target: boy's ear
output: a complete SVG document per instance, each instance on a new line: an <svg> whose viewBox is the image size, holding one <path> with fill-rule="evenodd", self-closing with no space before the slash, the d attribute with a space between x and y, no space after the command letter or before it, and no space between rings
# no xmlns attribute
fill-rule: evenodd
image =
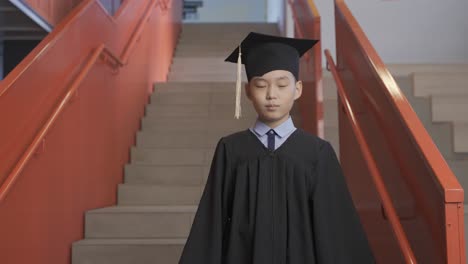
<svg viewBox="0 0 468 264"><path fill-rule="evenodd" d="M303 84L302 81L297 81L295 85L295 93L294 100L299 99L302 93Z"/></svg>
<svg viewBox="0 0 468 264"><path fill-rule="evenodd" d="M245 89L246 95L248 99L251 99L251 96L249 86L249 82L248 82L246 83L245 84Z"/></svg>

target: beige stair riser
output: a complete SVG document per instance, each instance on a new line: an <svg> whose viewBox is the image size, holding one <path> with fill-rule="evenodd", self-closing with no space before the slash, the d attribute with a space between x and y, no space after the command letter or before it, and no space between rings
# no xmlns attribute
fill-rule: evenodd
<svg viewBox="0 0 468 264"><path fill-rule="evenodd" d="M207 93L199 92L185 92L178 93L174 92L168 93L154 93L151 97L151 104L179 105L196 104L201 105L216 104L233 105L235 100L235 91L230 92L205 92ZM241 98L241 106L246 107L252 103L243 92Z"/></svg>
<svg viewBox="0 0 468 264"><path fill-rule="evenodd" d="M217 92L226 93L228 92L234 94L235 90L235 82L229 82L225 83L221 82L194 82L196 83L184 82L180 83L174 82L169 82L167 83L159 83L155 84L155 91L152 96L156 96L160 93L168 93L191 92ZM323 92L324 100L332 99L335 100L337 99L337 92L335 84L333 80L329 78L323 78ZM245 95L245 90L242 90L242 94ZM244 88L245 83L243 83L242 86Z"/></svg>
<svg viewBox="0 0 468 264"><path fill-rule="evenodd" d="M184 24L182 28L182 32L181 37L190 37L194 36L194 38L190 38L195 41L206 41L207 39L216 40L223 39L227 38L228 39L236 37L243 37L251 31L260 31L266 34L273 34L279 31L277 25L270 24L266 26L259 24L246 25L244 24L231 23L226 26L222 28L215 24L211 25L203 25L203 30L193 24ZM206 38L196 38L197 34L199 36L203 36Z"/></svg>
<svg viewBox="0 0 468 264"><path fill-rule="evenodd" d="M179 74L186 73L193 73L202 74L208 72L213 73L211 72L232 73L237 73L237 69L235 64L229 64L225 63L227 64L207 65L172 65L170 68L170 73L172 74L181 73ZM243 76L247 76L245 74L245 68L242 68L242 72Z"/></svg>
<svg viewBox="0 0 468 264"><path fill-rule="evenodd" d="M215 82L217 82L236 81L236 75L234 71L233 73L213 74L207 73L209 74L199 74L195 75L181 74L175 74L169 73L168 76L168 80L172 82L177 82L181 81L190 82L198 82L196 81L204 82L208 81ZM246 80L245 76L241 79Z"/></svg>
<svg viewBox="0 0 468 264"><path fill-rule="evenodd" d="M235 91L236 83L233 81L226 82L178 82L156 83L154 86L154 93L161 92L170 92L175 91L173 92L185 91L190 92L188 91L197 92L219 92L217 91L224 92ZM241 85L244 86L245 82Z"/></svg>
<svg viewBox="0 0 468 264"><path fill-rule="evenodd" d="M125 167L125 183L132 184L143 184L173 186L198 186L204 184L210 168L210 165L200 166L167 166L163 165L159 166L149 166L130 164Z"/></svg>
<svg viewBox="0 0 468 264"><path fill-rule="evenodd" d="M236 42L233 42L229 45L222 45L202 46L202 47L197 44L191 45L179 45L175 51L176 57L178 53L184 53L195 52L199 54L208 54L208 55L212 53L221 54L218 56L222 56L222 54L228 54L232 51L234 46L236 45L232 45Z"/></svg>
<svg viewBox="0 0 468 264"><path fill-rule="evenodd" d="M194 69L190 67L186 67L183 69L173 69L171 68L168 75L172 78L178 78L178 79L182 78L182 76L193 78L197 77L212 77L210 76L220 75L224 77L228 77L227 81L231 80L232 82L236 81L236 78L232 78L237 76L237 70L235 69L223 68L215 68L207 70L195 69ZM242 71L242 79L244 82L247 81L247 76L245 72L246 71Z"/></svg>
<svg viewBox="0 0 468 264"><path fill-rule="evenodd" d="M204 186L201 184L197 186L174 186L160 185L138 184L120 184L118 190L118 204L123 206L134 205L198 205Z"/></svg>
<svg viewBox="0 0 468 264"><path fill-rule="evenodd" d="M434 123L426 129L436 145L438 149L444 157L446 159L454 159L463 158L463 154L455 152L454 146L453 141L454 143L454 132L451 124L447 122L441 123Z"/></svg>
<svg viewBox="0 0 468 264"><path fill-rule="evenodd" d="M257 118L256 116L249 117L242 115L238 120L233 117L221 117L217 118L203 117L169 117L159 116L155 117L147 116L142 119L142 131L152 131L156 132L171 131L179 132L188 130L192 132L208 131L212 131L217 133L226 135L243 130L244 130L253 126ZM301 127L301 118L298 117L298 114L291 114L292 120L296 127Z"/></svg>
<svg viewBox="0 0 468 264"><path fill-rule="evenodd" d="M177 264L183 249L185 242L185 240L178 243L167 244L159 243L150 243L154 240L147 239L140 242L127 242L135 240L125 239L118 243L111 240L107 243L92 243L93 241L86 243L75 243L72 248L72 264L133 264L154 263Z"/></svg>
<svg viewBox="0 0 468 264"><path fill-rule="evenodd" d="M465 72L453 72L437 73L432 72L432 73L413 73L414 91L414 95L417 96L426 97L432 95L468 95L468 74Z"/></svg>
<svg viewBox="0 0 468 264"><path fill-rule="evenodd" d="M184 65L189 64L194 65L198 64L199 65L206 65L204 64L213 65L218 64L225 65L229 65L229 63L225 62L224 61L226 57L225 55L223 56L208 56L189 58L184 58L174 57L172 61L173 66L174 65L179 65L177 64Z"/></svg>
<svg viewBox="0 0 468 264"><path fill-rule="evenodd" d="M245 26L232 24L227 26L219 27L215 26L215 25L204 28L203 31L196 27L190 28L190 26L182 26L182 32L181 37L185 38L199 41L223 39L227 38L230 39L230 38L245 37L245 35L251 31L261 31L266 34L274 34L278 32L278 28L277 25L270 26L254 25L249 25ZM195 38L198 36L203 36L206 38Z"/></svg>
<svg viewBox="0 0 468 264"><path fill-rule="evenodd" d="M129 207L128 211L125 207L115 207L115 211L106 211L94 210L86 214L85 238L186 238L190 230L195 212L197 206L193 206L192 210L184 212L156 211L150 209L146 210L145 207ZM135 208L141 208L141 210L135 210Z"/></svg>
<svg viewBox="0 0 468 264"><path fill-rule="evenodd" d="M197 132L179 131L170 133L166 132L139 132L137 135L137 147L148 148L215 148L217 143L220 138L227 135L222 131L209 131L205 132L203 131Z"/></svg>
<svg viewBox="0 0 468 264"><path fill-rule="evenodd" d="M142 149L132 148L131 153L131 159L133 164L140 165L182 165L180 166L192 165L205 166L210 164L214 153L214 149Z"/></svg>
<svg viewBox="0 0 468 264"><path fill-rule="evenodd" d="M241 117L239 120L232 117L220 119L200 118L189 118L153 117L146 117L142 119L142 130L145 131L164 132L173 131L190 131L194 132L203 131L219 131L220 133L224 132L226 135L235 132L246 129L254 124L255 119L251 118Z"/></svg>
<svg viewBox="0 0 468 264"><path fill-rule="evenodd" d="M175 54L175 56L180 57L198 57L203 56L205 53L206 55L207 56L222 56L226 54L226 52L224 51L211 51L207 52L193 51L176 51ZM202 55L199 54L204 54Z"/></svg>
<svg viewBox="0 0 468 264"><path fill-rule="evenodd" d="M433 121L438 122L448 121L457 122L461 122L468 123L468 94L467 95L449 96L432 96L432 115ZM468 93L468 88L466 92Z"/></svg>
<svg viewBox="0 0 468 264"><path fill-rule="evenodd" d="M180 116L192 117L219 118L227 118L234 117L235 106L233 101L230 105L226 103L227 104L193 104L177 105L173 104L169 105L165 104L158 104L148 105L146 108L146 117L163 116L169 116L173 117ZM257 113L252 104L247 102L241 104L241 117L250 117L257 118ZM299 110L296 109L293 110L289 113L292 115Z"/></svg>
<svg viewBox="0 0 468 264"><path fill-rule="evenodd" d="M235 105L186 105L183 107L176 105L152 105L146 107L146 116L151 117L200 117L225 118L234 117L235 111ZM246 106L241 109L242 116L246 117L255 118L257 114L254 109L250 106Z"/></svg>
<svg viewBox="0 0 468 264"><path fill-rule="evenodd" d="M262 31L262 33L274 35L278 35L278 29L274 28L245 27L243 28L236 28L229 31L229 28L219 29L210 29L206 31L192 30L186 28L182 29L182 33L181 38L184 41L196 40L196 42L201 44L206 43L210 43L220 41L232 40L232 43L237 43L245 37L251 31Z"/></svg>
<svg viewBox="0 0 468 264"><path fill-rule="evenodd" d="M455 151L457 152L468 153L468 123L455 123L453 128L454 130L454 143Z"/></svg>

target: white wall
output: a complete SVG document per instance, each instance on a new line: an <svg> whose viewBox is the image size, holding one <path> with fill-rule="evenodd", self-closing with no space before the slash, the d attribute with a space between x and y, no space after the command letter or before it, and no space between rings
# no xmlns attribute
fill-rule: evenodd
<svg viewBox="0 0 468 264"><path fill-rule="evenodd" d="M267 1L271 0L203 0L203 7L198 9L199 19L195 21L186 21L189 22L267 22Z"/></svg>
<svg viewBox="0 0 468 264"><path fill-rule="evenodd" d="M283 15L283 12L284 0L266 0L266 5L267 9L266 12L267 22L273 23L278 22L280 21Z"/></svg>
<svg viewBox="0 0 468 264"><path fill-rule="evenodd" d="M375 0L371 1L353 0L347 0L346 2L367 36L385 63L468 63L468 0L414 0L406 1L400 0ZM335 54L334 21L333 0L314 0L322 17L322 48L328 48Z"/></svg>
<svg viewBox="0 0 468 264"><path fill-rule="evenodd" d="M367 36L385 63L468 63L468 12L468 0L374 0L370 1L356 0L345 0ZM199 22L267 22L286 21L282 17L284 6L284 0L204 0L204 7L199 9ZM335 54L334 20L333 0L314 0L322 17L322 49L328 48ZM281 24L279 28L284 28Z"/></svg>

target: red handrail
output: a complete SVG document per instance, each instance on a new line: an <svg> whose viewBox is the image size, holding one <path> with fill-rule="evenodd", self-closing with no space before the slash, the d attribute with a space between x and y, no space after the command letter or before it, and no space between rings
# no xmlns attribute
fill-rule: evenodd
<svg viewBox="0 0 468 264"><path fill-rule="evenodd" d="M334 62L328 49L326 49L325 54L328 66L335 80L339 95L347 114L348 114L352 130L357 139L360 150L364 157L367 167L368 168L383 204L384 209L388 217L390 224L399 244L401 250L407 263L417 263L415 257L402 226L399 220L394 206L391 200L382 178L379 172L375 161L371 153L368 145L365 139L359 124L356 118L353 110L349 102L349 98L339 76Z"/></svg>
<svg viewBox="0 0 468 264"><path fill-rule="evenodd" d="M125 65L128 63L128 57L129 59L130 52L134 47L138 41L139 38L138 38L141 34L144 28L143 26L145 22L149 19L152 11L155 6L158 5L161 9L162 11L166 11L170 8L169 7L168 1L162 0L158 0L160 1L151 1L149 4L145 13L140 21L140 23L136 30L134 31L130 40L124 49L124 50L121 57L122 64Z"/></svg>
<svg viewBox="0 0 468 264"><path fill-rule="evenodd" d="M335 25L337 44L338 72L355 109L359 109L361 115L357 116L372 150L374 158L378 161L379 168L389 168L380 172L388 184L395 205L404 209L410 209L415 217L408 221L400 219L413 250L419 261L443 263L465 263L466 259L464 231L463 210L464 191L457 179L398 85L344 1L335 0ZM351 177L372 178L366 166L355 166L355 164L366 165L362 155L355 155L351 149L357 147L358 141L354 135L346 133L349 126L348 117L340 114L340 128L340 144L343 148L342 155L342 165ZM390 242L387 238L379 238L380 233L371 231L378 227L387 227L388 223L378 220L369 224L370 235L374 237L376 252L393 252L394 259L400 258L399 249L386 246L395 243L393 235ZM363 199L377 198L371 182L367 193L363 194Z"/></svg>
<svg viewBox="0 0 468 264"><path fill-rule="evenodd" d="M163 6L164 11L168 9L167 2L165 5L161 5L162 0L151 0L147 10L138 25L136 29L131 36L121 58L118 57L102 44L91 54L91 56L71 84L70 87L58 106L54 110L51 115L35 136L33 141L28 147L0 187L0 203L4 200L26 165L33 156L37 149L42 143L46 135L60 114L64 110L66 105L73 97L76 91L92 67L101 55L107 56L116 63L113 64L118 67L122 67L128 63L129 53L134 47L143 30L145 23L148 20L152 10L156 5Z"/></svg>

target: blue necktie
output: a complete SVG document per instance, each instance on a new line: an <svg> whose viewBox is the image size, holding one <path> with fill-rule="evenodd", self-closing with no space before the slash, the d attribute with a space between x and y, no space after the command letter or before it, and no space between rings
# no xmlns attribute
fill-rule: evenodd
<svg viewBox="0 0 468 264"><path fill-rule="evenodd" d="M268 132L268 148L270 151L274 151L275 149L275 134L276 134L274 130L272 129L271 128Z"/></svg>

